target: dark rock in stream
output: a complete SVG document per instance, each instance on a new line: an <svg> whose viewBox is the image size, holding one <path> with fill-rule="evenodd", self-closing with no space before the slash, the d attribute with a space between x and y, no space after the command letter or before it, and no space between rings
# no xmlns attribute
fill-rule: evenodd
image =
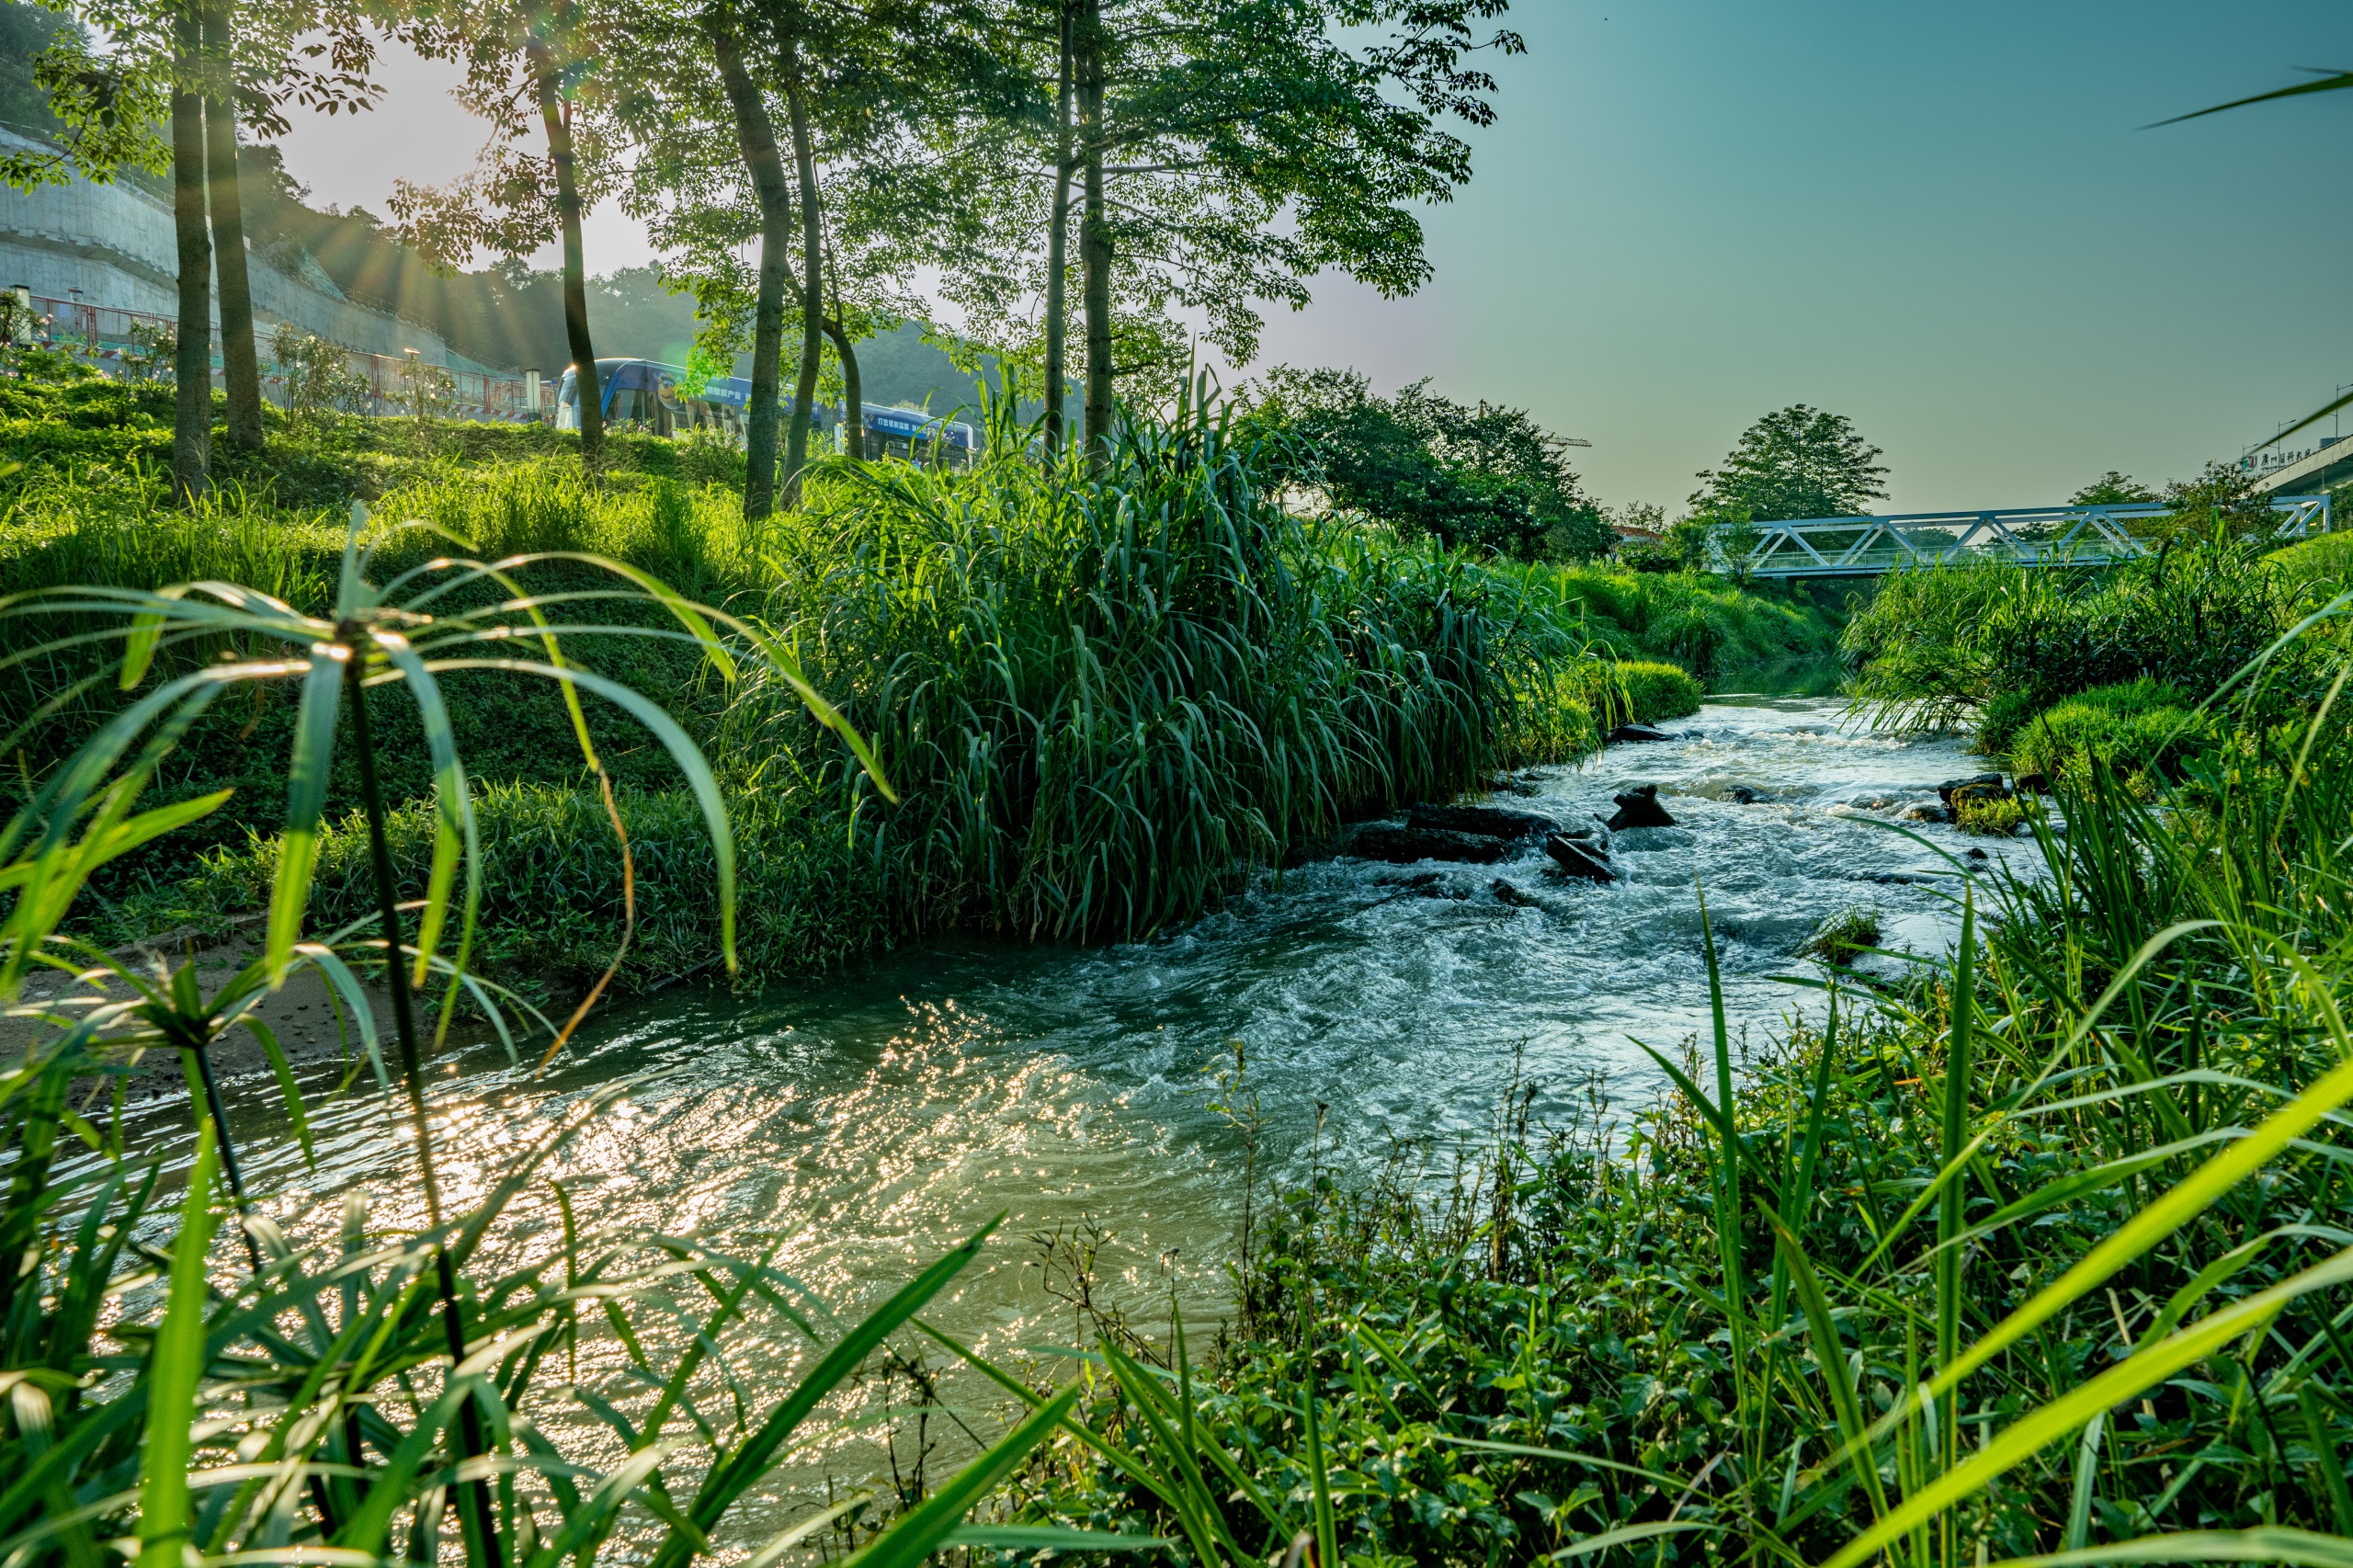
<svg viewBox="0 0 2353 1568"><path fill-rule="evenodd" d="M1608 864L1603 852L1591 843L1555 834L1545 839L1545 852L1569 875L1603 883L1610 883L1620 880L1619 874Z"/></svg>
<svg viewBox="0 0 2353 1568"><path fill-rule="evenodd" d="M1409 864L1425 860L1490 864L1506 858L1514 849L1514 842L1496 836L1433 828L1401 827L1392 824L1370 824L1356 829L1349 841L1347 853L1357 858L1397 864Z"/></svg>
<svg viewBox="0 0 2353 1568"><path fill-rule="evenodd" d="M1668 733L1651 725L1631 723L1615 727L1605 738L1605 744L1665 743L1672 738Z"/></svg>
<svg viewBox="0 0 2353 1568"><path fill-rule="evenodd" d="M1406 815L1410 830L1455 832L1507 839L1531 839L1557 830L1560 824L1548 815L1500 807L1478 805L1439 805L1427 803L1412 805Z"/></svg>
<svg viewBox="0 0 2353 1568"><path fill-rule="evenodd" d="M1632 785L1613 798L1618 810L1606 824L1611 831L1630 828L1677 826L1675 820L1657 801L1657 784Z"/></svg>
<svg viewBox="0 0 2353 1568"><path fill-rule="evenodd" d="M1983 773L1964 778L1949 780L1937 786L1938 795L1948 807L1955 806L1955 796L1958 791L1973 787L1991 786L1998 791L2004 783L2003 776L1997 773Z"/></svg>
<svg viewBox="0 0 2353 1568"><path fill-rule="evenodd" d="M1518 908L1542 908L1540 902L1523 892L1504 879L1494 879L1490 885L1491 891L1499 902L1506 905Z"/></svg>

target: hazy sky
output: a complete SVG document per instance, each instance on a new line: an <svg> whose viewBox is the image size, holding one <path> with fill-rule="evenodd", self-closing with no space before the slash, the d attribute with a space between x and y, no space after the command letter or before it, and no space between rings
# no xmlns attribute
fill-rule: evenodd
<svg viewBox="0 0 2353 1568"><path fill-rule="evenodd" d="M1325 278L1312 310L1270 319L1267 360L1358 366L1384 391L1426 375L1447 395L1526 404L1548 426L1594 442L1578 465L1600 498L1677 505L1756 415L1798 401L1847 413L1886 453L1894 506L1905 509L2050 504L2109 467L2159 480L2237 453L2353 380L2353 293L2342 283L2353 222L2337 154L2353 128L2353 93L2324 95L2153 131L2149 121L2289 82L2296 67L2353 65L2353 17L2318 0L2017 0L1963 5L1820 0L1524 0L1511 17L1529 52L1497 63L1499 121L1478 134L1474 183L1426 218L1434 280L1405 301ZM468 165L480 133L438 97L447 78L413 61L390 63L392 102L378 115L299 127L287 159L318 200L381 207L393 177L446 179ZM642 234L607 212L588 233L592 271L650 260Z"/></svg>

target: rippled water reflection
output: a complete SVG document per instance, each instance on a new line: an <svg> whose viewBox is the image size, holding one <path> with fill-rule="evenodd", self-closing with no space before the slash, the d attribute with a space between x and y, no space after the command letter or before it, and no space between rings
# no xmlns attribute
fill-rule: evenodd
<svg viewBox="0 0 2353 1568"><path fill-rule="evenodd" d="M1113 1233L1108 1272L1135 1305L1166 1301L1172 1283L1194 1312L1214 1315L1239 1203L1236 1137L1211 1107L1206 1074L1242 1050L1273 1130L1275 1164L1295 1176L1311 1157L1376 1159L1394 1138L1456 1139L1479 1133L1516 1071L1540 1083L1540 1117L1600 1074L1620 1096L1645 1090L1654 1071L1629 1037L1665 1048L1706 1026L1697 885L1705 885L1735 1027L1763 1032L1812 996L1772 977L1808 970L1795 951L1825 915L1856 903L1879 907L1888 945L1933 950L1950 939L1950 866L1882 824L1976 764L1957 741L1906 741L1854 728L1832 699L1718 699L1657 744L1617 747L1582 767L1541 771L1530 806L1581 822L1629 781L1655 781L1680 827L1618 836L1625 883L1606 889L1558 879L1540 854L1498 867L1444 867L1432 888L1400 886L1415 869L1336 859L1267 878L1224 910L1162 940L1086 950L948 942L897 954L857 974L749 995L665 994L607 1013L545 1082L508 1071L495 1048L474 1048L440 1090L460 1200L561 1108L620 1080L654 1075L551 1165L584 1215L779 1248L779 1263L843 1304L886 1287L1001 1211L1005 1236L940 1315L995 1351L1068 1335L1067 1316L1039 1288L1030 1233L1090 1218ZM320 1172L305 1173L261 1086L248 1085L239 1111L255 1186L324 1196L362 1186L402 1214L408 1146L376 1099L361 1096L320 1114ZM185 1142L186 1107L147 1112L155 1137ZM540 1187L517 1210L543 1235L554 1225L552 1198ZM1491 891L1498 876L1540 906L1515 908ZM2033 846L2004 840L1992 852L2026 869ZM1958 853L1954 829L1905 825Z"/></svg>

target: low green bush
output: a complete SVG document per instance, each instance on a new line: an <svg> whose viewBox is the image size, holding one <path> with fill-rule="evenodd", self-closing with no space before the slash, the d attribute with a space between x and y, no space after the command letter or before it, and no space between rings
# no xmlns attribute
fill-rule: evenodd
<svg viewBox="0 0 2353 1568"><path fill-rule="evenodd" d="M2022 803L2016 797L1995 795L1989 792L1956 798L1956 824L1962 832L1980 836L2010 836L2026 819Z"/></svg>
<svg viewBox="0 0 2353 1568"><path fill-rule="evenodd" d="M1699 710L1706 689L1699 679L1678 665L1652 660L1622 660L1615 666L1631 699L1632 722L1645 722L1687 716Z"/></svg>
<svg viewBox="0 0 2353 1568"><path fill-rule="evenodd" d="M1860 668L1851 688L1858 700L1887 720L1922 728L1973 729L1989 750L2006 746L2026 719L2081 691L2153 678L2202 701L2316 608L2321 584L2270 568L2261 539L2178 536L2158 554L2110 567L2035 569L1994 565L1927 569L1889 574L1869 605L1847 622L1840 637L1846 657ZM2291 644L2276 658L2265 684L2268 720L2310 706L2323 687L2324 649L2307 638Z"/></svg>
<svg viewBox="0 0 2353 1568"><path fill-rule="evenodd" d="M2018 773L2075 778L2094 763L2124 778L2153 773L2165 778L2178 777L2187 759L2212 744L2216 733L2211 721L2192 715L2194 705L2179 689L2151 678L2093 688L2056 704L2018 728L2008 755Z"/></svg>
<svg viewBox="0 0 2353 1568"><path fill-rule="evenodd" d="M1579 620L1585 635L1627 657L1666 659L1706 680L1757 666L1825 657L1836 651L1838 622L1811 597L1774 584L1745 592L1711 574L1689 572L1660 573L1593 565L1530 567Z"/></svg>

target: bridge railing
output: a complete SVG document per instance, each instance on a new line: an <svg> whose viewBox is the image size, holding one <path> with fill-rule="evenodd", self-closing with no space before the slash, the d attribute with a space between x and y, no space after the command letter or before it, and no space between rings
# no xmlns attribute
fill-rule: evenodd
<svg viewBox="0 0 2353 1568"><path fill-rule="evenodd" d="M1751 545L1737 560L1747 575L1778 578L1878 574L1894 569L1988 563L2030 566L2097 565L2150 555L2156 549L2150 524L2172 514L2164 505L2146 504L1864 516L1719 526L1707 541L1712 563L1720 571L1733 571L1736 551L1745 539ZM2272 497L2272 509L2281 517L2275 537L2292 540L2330 531L2334 523L2326 495Z"/></svg>

